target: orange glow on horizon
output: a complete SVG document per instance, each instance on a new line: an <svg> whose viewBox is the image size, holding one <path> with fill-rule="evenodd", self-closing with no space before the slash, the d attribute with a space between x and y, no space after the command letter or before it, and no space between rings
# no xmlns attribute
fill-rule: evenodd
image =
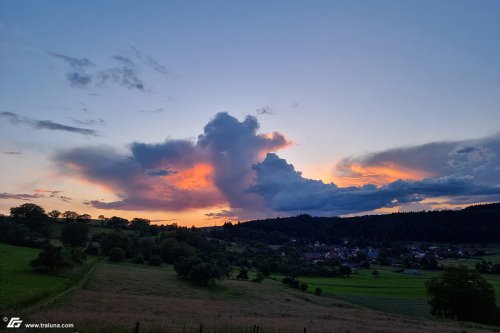
<svg viewBox="0 0 500 333"><path fill-rule="evenodd" d="M379 186L386 185L399 179L408 180L420 180L432 176L432 174L426 171L407 168L391 163L386 163L388 164L373 166L363 166L359 164L354 164L350 165L348 170L343 174L342 169L337 175L333 177L333 182L342 187L351 186L361 186L370 183Z"/></svg>

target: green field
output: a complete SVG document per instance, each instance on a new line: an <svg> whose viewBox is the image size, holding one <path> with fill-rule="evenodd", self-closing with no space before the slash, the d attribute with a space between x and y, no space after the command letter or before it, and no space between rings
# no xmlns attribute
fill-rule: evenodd
<svg viewBox="0 0 500 333"><path fill-rule="evenodd" d="M67 276L56 276L33 272L29 264L30 261L38 257L39 249L37 249L0 244L0 312L28 306L32 305L38 302L51 297L78 283L79 279L96 263L97 258L93 257L89 257L85 265L80 269L73 272Z"/></svg>
<svg viewBox="0 0 500 333"><path fill-rule="evenodd" d="M435 272L424 271L422 275L418 276L407 275L402 273L397 273L387 269L378 269L379 273L378 277L372 276L372 269L360 269L348 278L343 277L333 278L311 277L298 277L300 281L308 284L308 291L313 292L319 286L322 290L324 295L332 297L370 308L386 312L408 315L430 317L425 286L425 281L437 273ZM497 300L500 300L500 276L488 275L486 277L494 287L496 291ZM274 278L281 280L282 276L275 275Z"/></svg>

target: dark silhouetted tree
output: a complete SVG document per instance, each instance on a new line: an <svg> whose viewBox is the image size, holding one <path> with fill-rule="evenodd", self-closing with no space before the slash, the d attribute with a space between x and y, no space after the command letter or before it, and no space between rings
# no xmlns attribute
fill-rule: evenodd
<svg viewBox="0 0 500 333"><path fill-rule="evenodd" d="M447 266L441 274L432 278L426 282L427 293L430 297L429 304L433 315L464 321L472 321L482 323L492 323L498 314L494 288L476 270L463 266Z"/></svg>
<svg viewBox="0 0 500 333"><path fill-rule="evenodd" d="M109 218L106 223L106 226L116 228L126 228L129 222L128 220L120 217L114 216L110 218Z"/></svg>
<svg viewBox="0 0 500 333"><path fill-rule="evenodd" d="M27 203L10 209L10 216L16 223L25 225L32 232L37 233L43 236L49 236L49 224L48 217L45 213L44 209L36 204L31 203Z"/></svg>
<svg viewBox="0 0 500 333"><path fill-rule="evenodd" d="M91 215L87 214L82 214L77 216L76 221L82 223L86 223L90 222L91 218Z"/></svg>
<svg viewBox="0 0 500 333"><path fill-rule="evenodd" d="M47 215L52 218L55 219L59 218L60 215L61 217L61 212L58 210L54 210L50 211Z"/></svg>
<svg viewBox="0 0 500 333"><path fill-rule="evenodd" d="M77 247L81 247L85 246L88 237L89 227L86 225L78 223L70 223L63 226L61 230L61 240L65 246Z"/></svg>
<svg viewBox="0 0 500 333"><path fill-rule="evenodd" d="M77 212L71 211L64 211L66 212L62 213L62 217L64 218L66 222L74 222L77 218L79 214Z"/></svg>

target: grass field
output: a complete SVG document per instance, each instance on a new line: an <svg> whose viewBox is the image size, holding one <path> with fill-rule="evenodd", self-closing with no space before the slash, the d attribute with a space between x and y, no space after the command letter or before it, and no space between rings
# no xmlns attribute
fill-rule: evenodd
<svg viewBox="0 0 500 333"><path fill-rule="evenodd" d="M19 247L0 243L0 312L10 311L32 305L37 302L53 296L76 284L82 275L95 264L97 259L94 257L89 258L84 266L78 271L73 272L68 276L56 276L33 272L29 264L31 260L37 258L40 250L31 248Z"/></svg>
<svg viewBox="0 0 500 333"><path fill-rule="evenodd" d="M140 322L142 327L199 327L201 323L207 330L211 327L226 328L216 332L244 332L244 328L250 328L254 325L259 325L261 332L278 332L285 333L302 331L305 326L308 332L384 332L388 333L403 332L464 332L464 325L468 325L466 332L487 332L492 330L485 327L448 321L440 321L387 314L353 305L330 297L320 297L289 288L279 282L267 279L260 284L247 281L229 280L219 281L217 285L207 288L192 285L177 278L171 267L155 267L99 263L90 279L83 289L78 290L57 304L32 315L29 319L34 322L40 321L70 323L75 323L80 331L101 331L100 327L117 327L107 332L119 332L122 326L124 332L130 331L135 322ZM180 330L167 332L184 332Z"/></svg>
<svg viewBox="0 0 500 333"><path fill-rule="evenodd" d="M343 278L299 277L299 280L308 284L308 291L312 293L319 286L325 295L377 310L392 313L423 317L430 317L425 286L425 281L436 274L437 272L424 271L422 275L416 276L397 273L389 269L377 267L379 274L376 278L372 274L372 269L363 269L359 270L348 278ZM495 275L487 275L486 277L496 290L497 299L500 300L500 277ZM281 281L282 276L278 275L273 275L276 280Z"/></svg>

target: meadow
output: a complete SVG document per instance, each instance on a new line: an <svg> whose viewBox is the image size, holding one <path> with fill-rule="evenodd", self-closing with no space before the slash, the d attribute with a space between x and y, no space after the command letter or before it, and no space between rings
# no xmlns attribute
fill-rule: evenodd
<svg viewBox="0 0 500 333"><path fill-rule="evenodd" d="M149 332L151 328L177 328L167 332L189 332L189 328L199 328L202 324L206 332L252 332L253 325L258 325L261 332L303 332L303 328L307 328L307 332L481 332L492 332L491 328L479 325L397 315L372 310L345 302L328 296L317 296L287 287L280 282L266 278L261 284L248 281L241 281L232 279L221 281L215 285L207 287L196 286L178 278L170 266L156 267L128 264L113 264L101 262L97 266L88 282L80 289L53 305L32 314L29 319L35 322L40 321L74 323L88 331L101 331L106 328L110 332L130 331L138 321Z"/></svg>
<svg viewBox="0 0 500 333"><path fill-rule="evenodd" d="M4 313L9 312L32 305L50 298L77 284L85 273L94 266L97 261L97 257L89 257L83 266L68 273L63 276L50 275L33 272L29 264L31 260L37 258L40 250L38 249L14 246L0 243L0 312Z"/></svg>

